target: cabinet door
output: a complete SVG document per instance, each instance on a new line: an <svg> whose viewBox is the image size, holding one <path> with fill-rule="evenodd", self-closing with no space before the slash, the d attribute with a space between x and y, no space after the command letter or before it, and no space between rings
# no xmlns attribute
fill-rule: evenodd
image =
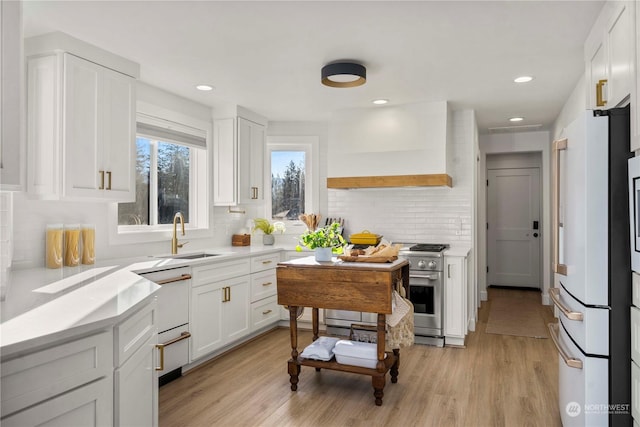
<svg viewBox="0 0 640 427"><path fill-rule="evenodd" d="M115 370L114 397L115 395L114 408L115 426L158 426L158 393L157 376L155 368L155 345L157 341L157 335L153 335L140 349L119 368Z"/></svg>
<svg viewBox="0 0 640 427"><path fill-rule="evenodd" d="M113 416L113 383L110 376L76 389L19 412L14 415L2 419L2 427L25 426L46 426L55 427L80 426L87 427L112 425Z"/></svg>
<svg viewBox="0 0 640 427"><path fill-rule="evenodd" d="M2 96L0 100L1 123L0 134L0 190L23 190L22 172L24 159L23 154L23 83L22 16L22 2L1 1L0 6L0 65L2 78L0 82Z"/></svg>
<svg viewBox="0 0 640 427"><path fill-rule="evenodd" d="M607 41L609 54L608 61L608 73L609 77L608 88L608 97L607 108L612 108L619 104L623 99L629 95L632 81L632 74L633 66L632 62L634 45L633 40L634 35L633 30L631 10L633 6L632 2L617 2L617 9L615 10L607 28Z"/></svg>
<svg viewBox="0 0 640 427"><path fill-rule="evenodd" d="M61 137L60 120L61 95L59 89L59 82L62 57L58 55L48 55L29 59L27 65L27 190L29 194L44 198L59 198L61 189Z"/></svg>
<svg viewBox="0 0 640 427"><path fill-rule="evenodd" d="M222 325L222 316L223 292L221 283L213 283L207 285L199 286L192 289L190 320L190 326L192 334L191 341L191 361L195 360L212 352L223 344Z"/></svg>
<svg viewBox="0 0 640 427"><path fill-rule="evenodd" d="M214 123L213 162L214 166L213 177L214 196L213 197L215 206L228 206L237 204L237 192L238 186L237 173L237 146L235 125L235 121L233 118L217 120Z"/></svg>
<svg viewBox="0 0 640 427"><path fill-rule="evenodd" d="M630 151L640 150L640 108L638 108L638 103L640 100L640 5L637 5L634 1L633 5L635 9L634 13L635 13L635 69L633 86L634 90L632 94L630 106L631 110L631 128Z"/></svg>
<svg viewBox="0 0 640 427"><path fill-rule="evenodd" d="M222 306L223 312L223 327L225 343L241 338L250 332L250 280L249 276L243 276L227 281L224 286L227 288L225 301Z"/></svg>
<svg viewBox="0 0 640 427"><path fill-rule="evenodd" d="M69 54L64 54L63 113L63 121L64 157L62 166L64 173L63 184L65 197L100 197L106 176L101 171L100 159L101 155L101 135L103 131L99 105L101 98L100 80L103 67Z"/></svg>
<svg viewBox="0 0 640 427"><path fill-rule="evenodd" d="M101 103L103 124L102 129L103 134L101 167L105 174L105 190L100 197L107 199L125 202L135 202L135 172L134 159L136 159L135 142L135 83L133 78L108 69L103 69L102 78L102 98Z"/></svg>
<svg viewBox="0 0 640 427"><path fill-rule="evenodd" d="M464 266L464 258L460 257L448 257L445 259L444 284L444 334L446 337L463 338L466 334L466 322L465 318L467 297L465 292L466 274Z"/></svg>
<svg viewBox="0 0 640 427"><path fill-rule="evenodd" d="M587 73L588 97L587 101L590 109L599 109L606 108L606 104L608 85L605 83L608 79L607 54L604 40L600 38L587 56Z"/></svg>
<svg viewBox="0 0 640 427"><path fill-rule="evenodd" d="M239 117L237 126L238 138L238 148L239 152L238 156L240 165L239 170L239 197L240 203L254 203L264 200L264 189L263 182L264 160L265 128L264 126Z"/></svg>

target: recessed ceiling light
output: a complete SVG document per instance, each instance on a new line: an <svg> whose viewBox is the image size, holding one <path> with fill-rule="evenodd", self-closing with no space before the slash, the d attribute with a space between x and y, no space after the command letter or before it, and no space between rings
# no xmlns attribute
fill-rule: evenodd
<svg viewBox="0 0 640 427"><path fill-rule="evenodd" d="M529 76L521 76L514 79L514 82L519 83L524 83L529 82L533 80L533 77Z"/></svg>
<svg viewBox="0 0 640 427"><path fill-rule="evenodd" d="M374 105L375 104L378 105L382 105L388 103L388 100L386 99L377 99L372 101Z"/></svg>
<svg viewBox="0 0 640 427"><path fill-rule="evenodd" d="M213 90L213 86L202 84L201 85L197 85L196 88L197 89L201 91L209 91Z"/></svg>
<svg viewBox="0 0 640 427"><path fill-rule="evenodd" d="M524 118L522 117L513 117L509 119L509 121L514 122L519 122L524 120Z"/></svg>

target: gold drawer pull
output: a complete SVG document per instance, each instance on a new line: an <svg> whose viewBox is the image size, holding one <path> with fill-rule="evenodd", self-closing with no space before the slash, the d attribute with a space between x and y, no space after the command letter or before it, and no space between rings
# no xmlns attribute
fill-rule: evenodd
<svg viewBox="0 0 640 427"><path fill-rule="evenodd" d="M272 312L272 311L270 308L269 310L263 311L263 313L261 314L266 315Z"/></svg>
<svg viewBox="0 0 640 427"><path fill-rule="evenodd" d="M155 368L158 372L164 370L164 349L168 346L189 338L191 335L188 331L184 331L179 336L168 341L164 343L158 344L157 343L156 347L159 351L160 357L160 362L159 366Z"/></svg>
<svg viewBox="0 0 640 427"><path fill-rule="evenodd" d="M99 171L100 175L100 179L101 185L100 183L99 189L102 190L104 189L104 174L105 172L101 170L102 171Z"/></svg>
<svg viewBox="0 0 640 427"><path fill-rule="evenodd" d="M266 260L268 261L262 261L262 264L265 265L269 264L273 261L269 260Z"/></svg>
<svg viewBox="0 0 640 427"><path fill-rule="evenodd" d="M273 284L272 282L266 282L261 284L263 285L261 286L269 286Z"/></svg>
<svg viewBox="0 0 640 427"><path fill-rule="evenodd" d="M108 182L106 190L111 190L112 188L112 173L111 171L107 171L106 174L107 174Z"/></svg>

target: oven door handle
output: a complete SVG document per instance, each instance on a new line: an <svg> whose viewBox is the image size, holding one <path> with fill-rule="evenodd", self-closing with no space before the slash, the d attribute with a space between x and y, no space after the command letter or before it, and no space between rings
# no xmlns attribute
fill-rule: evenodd
<svg viewBox="0 0 640 427"><path fill-rule="evenodd" d="M580 360L569 356L566 351L562 348L560 344L558 335L559 329L559 325L556 323L549 323L548 328L553 342L559 354L562 358L566 365L572 368L583 369L583 362Z"/></svg>
<svg viewBox="0 0 640 427"><path fill-rule="evenodd" d="M433 281L433 280L437 280L438 277L437 272L436 274L426 275L420 275L410 274L409 278L411 279L414 278L421 279L425 279Z"/></svg>

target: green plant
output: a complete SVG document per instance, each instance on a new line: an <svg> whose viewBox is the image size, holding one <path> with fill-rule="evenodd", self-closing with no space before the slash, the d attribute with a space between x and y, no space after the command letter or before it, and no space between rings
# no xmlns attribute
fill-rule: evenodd
<svg viewBox="0 0 640 427"><path fill-rule="evenodd" d="M333 253L341 254L346 243L340 232L340 224L336 222L313 231L308 230L300 236L300 244L312 250L319 248L332 248ZM295 249L300 252L303 248L298 244Z"/></svg>
<svg viewBox="0 0 640 427"><path fill-rule="evenodd" d="M263 233L268 235L278 231L282 233L286 230L284 222L277 222L271 223L267 220L263 218L257 218L252 221L254 221L254 226L252 230L253 231L257 230L261 230Z"/></svg>

